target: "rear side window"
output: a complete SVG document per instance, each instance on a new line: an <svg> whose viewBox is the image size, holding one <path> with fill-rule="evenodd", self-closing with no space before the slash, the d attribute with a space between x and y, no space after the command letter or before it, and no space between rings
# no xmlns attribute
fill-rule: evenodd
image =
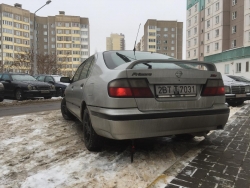
<svg viewBox="0 0 250 188"><path fill-rule="evenodd" d="M10 76L8 75L3 75L2 80L10 80Z"/></svg>
<svg viewBox="0 0 250 188"><path fill-rule="evenodd" d="M93 59L93 57L91 58L89 58L86 62L82 70L81 75L80 74L79 80L87 78L88 76L89 69L92 63Z"/></svg>
<svg viewBox="0 0 250 188"><path fill-rule="evenodd" d="M54 82L53 78L50 76L46 76L45 81L45 82L49 82L50 81Z"/></svg>

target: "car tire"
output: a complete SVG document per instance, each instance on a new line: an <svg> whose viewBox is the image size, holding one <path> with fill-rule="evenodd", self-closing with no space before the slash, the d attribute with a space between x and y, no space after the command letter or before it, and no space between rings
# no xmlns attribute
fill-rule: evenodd
<svg viewBox="0 0 250 188"><path fill-rule="evenodd" d="M53 97L51 96L47 97L44 97L44 99L51 99Z"/></svg>
<svg viewBox="0 0 250 188"><path fill-rule="evenodd" d="M83 118L83 126L84 140L86 148L90 151L99 151L101 148L102 144L101 137L98 135L97 135L92 126L92 125L88 109L86 108L85 107Z"/></svg>
<svg viewBox="0 0 250 188"><path fill-rule="evenodd" d="M244 102L245 101L231 101L227 103L229 104L227 105L235 107L236 106L242 105Z"/></svg>
<svg viewBox="0 0 250 188"><path fill-rule="evenodd" d="M64 96L63 95L62 88L58 88L56 91L56 97Z"/></svg>
<svg viewBox="0 0 250 188"><path fill-rule="evenodd" d="M16 100L21 101L24 99L23 95L22 94L22 90L21 89L17 89L15 93L15 96Z"/></svg>
<svg viewBox="0 0 250 188"><path fill-rule="evenodd" d="M0 98L0 101L1 103L4 99L5 98Z"/></svg>
<svg viewBox="0 0 250 188"><path fill-rule="evenodd" d="M75 118L73 114L67 109L66 102L65 98L63 98L63 100L61 102L61 111L62 115L65 120L74 120Z"/></svg>
<svg viewBox="0 0 250 188"><path fill-rule="evenodd" d="M194 138L195 136L191 134L179 134L174 136L176 137L176 138L184 140L190 140Z"/></svg>

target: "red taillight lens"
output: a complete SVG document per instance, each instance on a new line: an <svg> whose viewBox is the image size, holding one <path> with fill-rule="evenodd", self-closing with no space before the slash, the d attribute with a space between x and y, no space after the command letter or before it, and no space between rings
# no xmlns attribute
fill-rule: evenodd
<svg viewBox="0 0 250 188"><path fill-rule="evenodd" d="M201 95L204 96L212 96L225 95L225 91L223 81L221 80L208 80L206 86L204 87Z"/></svg>
<svg viewBox="0 0 250 188"><path fill-rule="evenodd" d="M121 97L127 98L131 97L138 98L149 98L153 97L153 95L145 79L118 79L120 80L115 80L109 83L108 92L109 92L109 96L112 97L123 98Z"/></svg>
<svg viewBox="0 0 250 188"><path fill-rule="evenodd" d="M134 96L132 94L132 92L130 88L121 88L117 87L119 88L109 88L109 95L112 97L130 97Z"/></svg>

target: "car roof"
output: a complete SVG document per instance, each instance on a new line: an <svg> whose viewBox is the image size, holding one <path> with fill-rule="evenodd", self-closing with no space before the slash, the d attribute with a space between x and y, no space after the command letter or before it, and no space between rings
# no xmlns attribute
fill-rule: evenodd
<svg viewBox="0 0 250 188"><path fill-rule="evenodd" d="M26 73L16 73L4 72L5 73L0 73L1 74L5 74L18 75L30 75Z"/></svg>
<svg viewBox="0 0 250 188"><path fill-rule="evenodd" d="M44 74L41 74L37 75L34 76L53 76L55 77L57 76L60 77L58 76L62 77L59 75L54 75Z"/></svg>

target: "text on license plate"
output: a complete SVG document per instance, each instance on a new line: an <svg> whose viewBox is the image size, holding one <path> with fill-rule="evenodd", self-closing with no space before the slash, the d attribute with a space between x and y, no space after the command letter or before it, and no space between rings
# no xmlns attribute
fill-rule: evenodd
<svg viewBox="0 0 250 188"><path fill-rule="evenodd" d="M49 90L41 90L41 93L49 93Z"/></svg>
<svg viewBox="0 0 250 188"><path fill-rule="evenodd" d="M165 95L193 95L195 94L196 96L196 85L157 85L156 88L156 93L158 96Z"/></svg>

